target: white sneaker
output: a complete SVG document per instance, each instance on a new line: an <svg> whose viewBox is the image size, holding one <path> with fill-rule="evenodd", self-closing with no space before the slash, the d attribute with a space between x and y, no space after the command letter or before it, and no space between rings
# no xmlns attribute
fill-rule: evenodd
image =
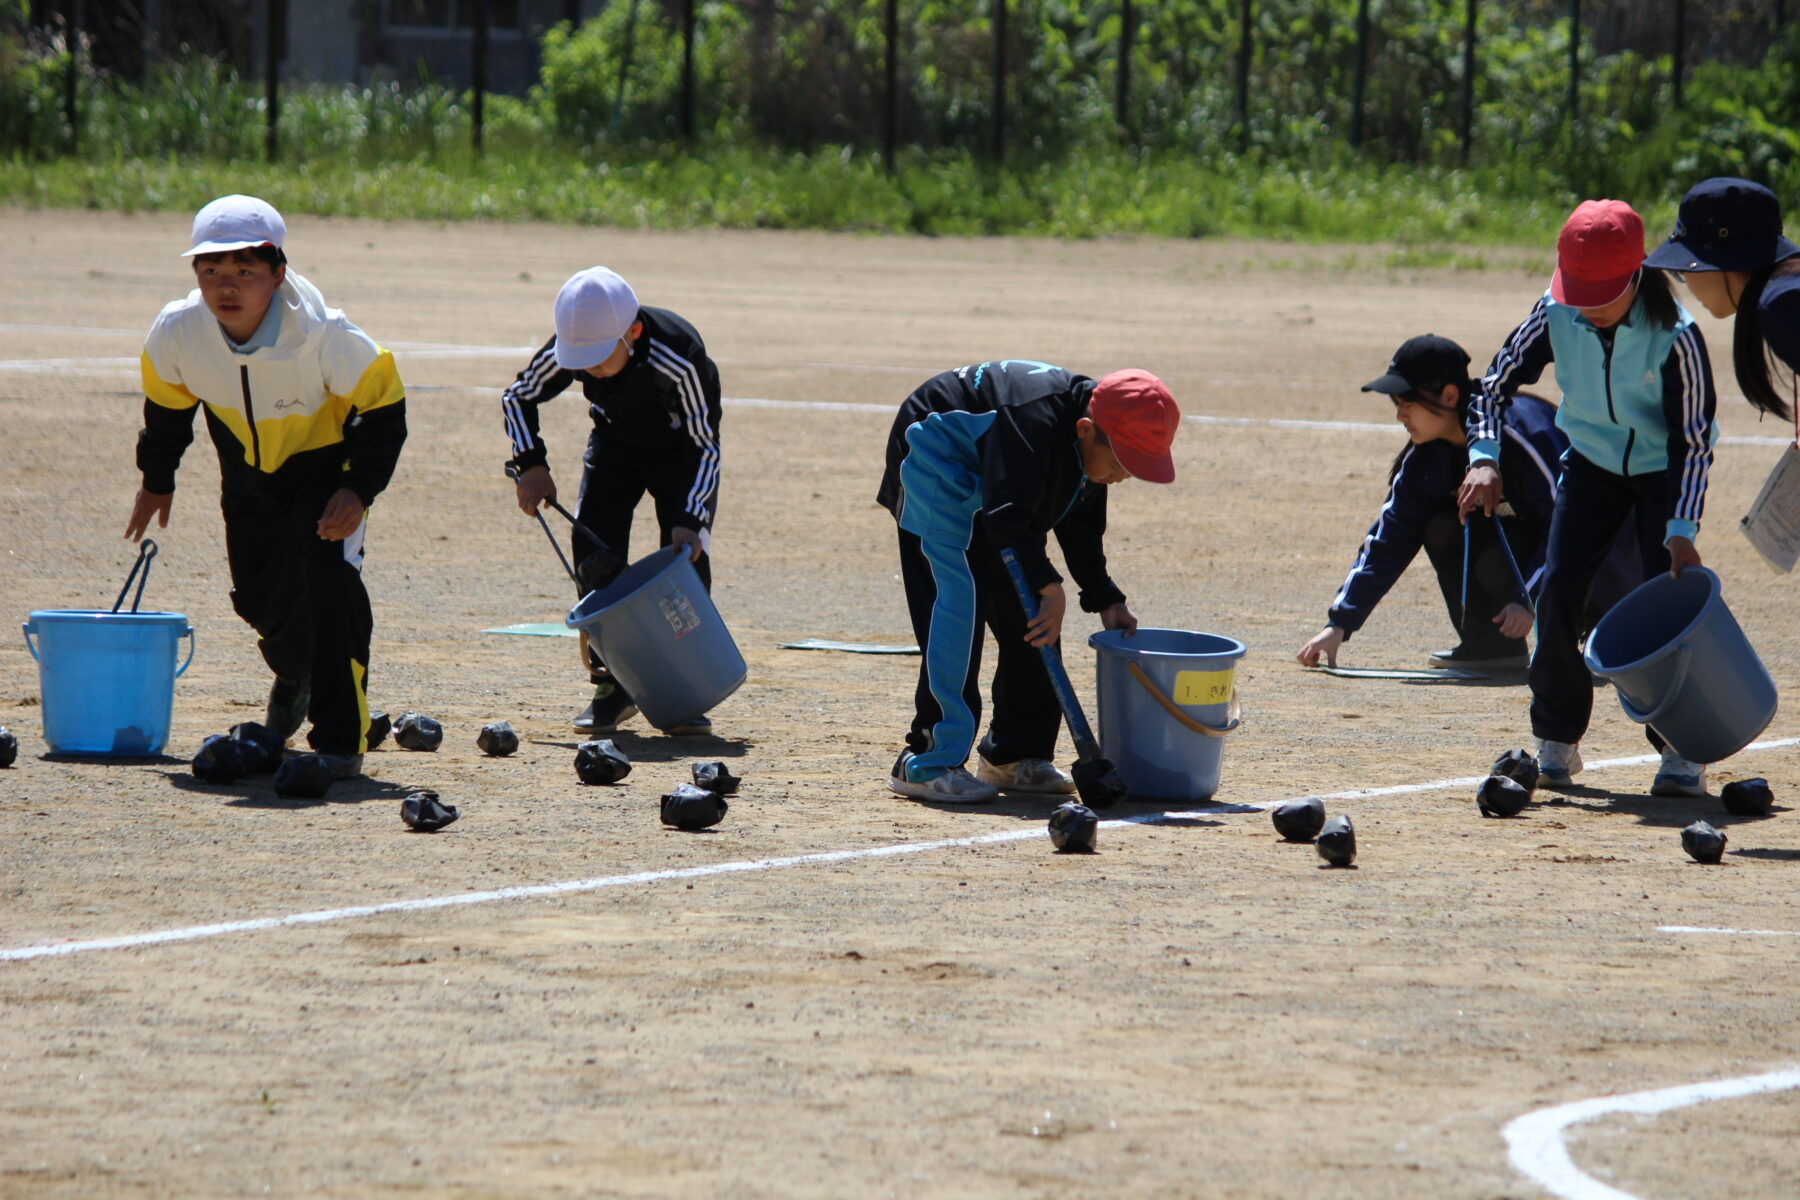
<svg viewBox="0 0 1800 1200"><path fill-rule="evenodd" d="M953 804L974 804L990 802L998 798L998 788L979 780L962 766L951 768L926 782L913 782L905 776L904 760L887 782L890 790L902 796L919 800Z"/></svg>
<svg viewBox="0 0 1800 1200"><path fill-rule="evenodd" d="M1537 757L1539 772L1539 786L1559 790L1573 787L1573 776L1580 773L1584 767L1578 744L1562 743L1541 738L1538 742Z"/></svg>
<svg viewBox="0 0 1800 1200"><path fill-rule="evenodd" d="M1026 758L1011 764L993 764L978 755L977 779L1002 791L1047 794L1072 794L1077 791L1072 777L1047 760Z"/></svg>
<svg viewBox="0 0 1800 1200"><path fill-rule="evenodd" d="M1671 747L1664 746L1661 762L1650 789L1651 795L1666 797L1703 797L1708 795L1705 784L1705 765L1681 758Z"/></svg>

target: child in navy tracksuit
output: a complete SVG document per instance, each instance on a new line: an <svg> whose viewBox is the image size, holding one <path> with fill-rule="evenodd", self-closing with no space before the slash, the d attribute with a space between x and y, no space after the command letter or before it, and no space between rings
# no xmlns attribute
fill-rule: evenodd
<svg viewBox="0 0 1800 1200"><path fill-rule="evenodd" d="M1717 318L1733 317L1733 357L1736 378L1747 400L1759 410L1784 418L1791 416L1789 404L1778 394L1770 377L1769 358L1773 354L1791 373L1800 373L1800 247L1783 236L1782 216L1776 196L1764 186L1737 178L1713 178L1696 185L1684 196L1671 238L1646 258L1646 266L1667 271ZM1793 377L1787 383L1800 390Z"/></svg>
<svg viewBox="0 0 1800 1200"><path fill-rule="evenodd" d="M1296 656L1303 665L1336 664L1338 649L1359 629L1421 549L1426 550L1460 643L1429 658L1433 666L1522 670L1528 663L1525 640L1542 577L1543 556L1566 438L1555 426L1556 408L1540 398L1520 394L1501 414L1501 433L1510 451L1501 459L1506 500L1498 522L1479 518L1469 527L1468 610L1464 612L1464 532L1455 501L1464 470L1465 418L1473 392L1467 352L1451 340L1427 334L1407 340L1395 353L1385 373L1361 389L1388 395L1410 439L1391 469L1389 492L1329 610L1327 626L1305 644ZM1521 590L1495 532L1500 525L1525 584Z"/></svg>
<svg viewBox="0 0 1800 1200"><path fill-rule="evenodd" d="M1501 499L1501 414L1518 386L1535 381L1553 361L1563 396L1556 422L1570 440L1550 527L1537 621L1538 645L1530 667L1532 733L1539 741L1540 783L1566 789L1583 766L1578 744L1590 723L1593 701L1592 677L1580 653L1583 602L1620 526L1634 524L1645 577L1701 564L1696 546L1716 434L1714 385L1702 335L1657 272L1644 273L1643 223L1623 201L1601 200L1578 205L1558 237L1558 266L1547 293L1509 337L1477 388L1468 430L1470 466L1458 499L1461 512L1492 511ZM1659 795L1705 795L1704 765L1684 760L1645 727L1664 756L1650 791Z"/></svg>
<svg viewBox="0 0 1800 1200"><path fill-rule="evenodd" d="M969 366L928 379L902 404L890 434L886 470L877 498L898 521L902 578L922 656L911 732L889 778L890 790L907 797L953 803L980 803L1006 791L1056 794L1075 791L1072 779L1052 764L1060 709L1036 647L1056 645L1066 604L1061 577L1046 554L1046 536L1054 530L1086 611L1098 614L1105 629L1135 630L1137 621L1107 571L1103 544L1107 485L1133 477L1166 484L1175 476L1169 449L1181 417L1165 385L1147 372L1126 369L1095 380L1043 363L1006 359ZM999 663L993 686L993 711L977 777L964 767L976 739L983 623L997 638ZM1028 622L999 553L1012 549L1037 600L1037 616Z"/></svg>
<svg viewBox="0 0 1800 1200"><path fill-rule="evenodd" d="M590 590L608 583L627 554L634 509L647 491L653 499L663 545L685 549L703 585L710 589L710 544L720 478L720 384L718 372L695 328L672 311L642 306L626 281L605 267L591 267L572 276L559 291L555 306L556 331L501 397L505 425L514 454L508 465L516 475L516 500L525 514L558 497L539 429L538 406L579 381L593 421L584 458L576 517L611 553L599 552L578 533L571 534L580 585ZM609 733L638 713L635 701L595 657L584 636L581 649L594 689L592 700L571 722L580 733ZM672 734L710 733L711 720L702 713L663 731Z"/></svg>

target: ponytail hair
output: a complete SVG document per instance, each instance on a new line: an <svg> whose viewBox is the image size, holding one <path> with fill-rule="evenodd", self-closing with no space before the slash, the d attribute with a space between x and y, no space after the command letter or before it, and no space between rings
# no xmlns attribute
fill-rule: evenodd
<svg viewBox="0 0 1800 1200"><path fill-rule="evenodd" d="M1680 309L1665 274L1659 270L1642 270L1638 284L1639 294L1643 303L1646 317L1652 325L1665 330L1673 329L1678 324Z"/></svg>
<svg viewBox="0 0 1800 1200"><path fill-rule="evenodd" d="M1790 416L1790 407L1775 390L1771 377L1768 348L1765 343L1759 309L1764 290L1772 277L1800 274L1800 258L1791 258L1753 273L1739 301L1733 334L1733 366L1738 383L1749 403L1759 411L1784 419Z"/></svg>

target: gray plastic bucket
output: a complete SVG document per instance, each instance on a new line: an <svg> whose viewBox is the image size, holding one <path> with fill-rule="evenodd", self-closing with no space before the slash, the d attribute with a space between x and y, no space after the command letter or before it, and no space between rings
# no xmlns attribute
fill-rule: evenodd
<svg viewBox="0 0 1800 1200"><path fill-rule="evenodd" d="M1627 717L1653 728L1680 756L1699 763L1712 763L1734 755L1768 727L1777 710L1777 688L1724 601L1718 576L1706 568L1690 567L1677 578L1663 573L1633 590L1603 617L1589 637L1584 658L1590 670L1613 683Z"/></svg>
<svg viewBox="0 0 1800 1200"><path fill-rule="evenodd" d="M605 588L588 593L566 617L566 626L586 631L604 661L652 725L666 729L707 713L744 683L747 665L682 547L666 547L630 566Z"/></svg>
<svg viewBox="0 0 1800 1200"><path fill-rule="evenodd" d="M1117 768L1133 797L1156 801L1189 802L1209 799L1218 789L1225 735L1239 727L1239 713L1235 685L1235 663L1247 652L1244 644L1229 637L1181 630L1140 628L1129 638L1119 631L1104 631L1089 637L1096 654L1099 727L1102 752Z"/></svg>

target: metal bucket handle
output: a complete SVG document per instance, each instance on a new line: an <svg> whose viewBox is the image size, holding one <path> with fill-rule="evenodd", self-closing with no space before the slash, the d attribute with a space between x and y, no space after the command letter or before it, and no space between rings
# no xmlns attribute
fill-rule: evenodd
<svg viewBox="0 0 1800 1200"><path fill-rule="evenodd" d="M1160 690L1137 662L1127 662L1126 666L1132 676L1169 715L1190 731L1209 737L1222 738L1239 728L1242 722L1241 703L1234 683L1228 709L1228 723L1223 726L1213 726L1197 720L1185 712Z"/></svg>
<svg viewBox="0 0 1800 1200"><path fill-rule="evenodd" d="M1638 723L1652 726L1667 715L1681 695L1691 658L1691 648L1688 643L1682 642L1677 646L1675 672L1671 683L1659 704L1648 714L1641 714L1621 691L1618 696L1623 710L1628 717Z"/></svg>

